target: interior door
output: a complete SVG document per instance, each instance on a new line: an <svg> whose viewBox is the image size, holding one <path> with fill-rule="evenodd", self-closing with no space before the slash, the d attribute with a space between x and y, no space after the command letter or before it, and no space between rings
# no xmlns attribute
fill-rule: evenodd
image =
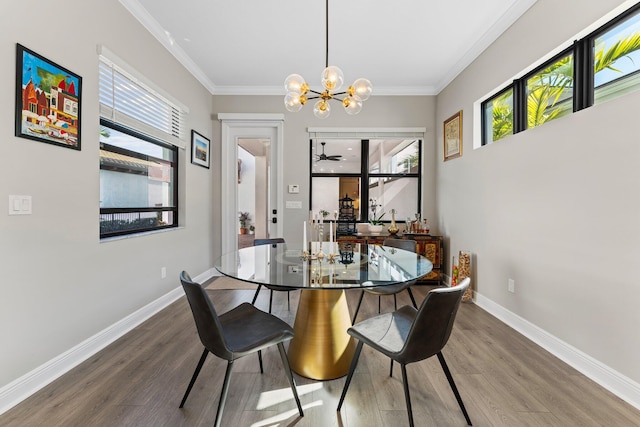
<svg viewBox="0 0 640 427"><path fill-rule="evenodd" d="M282 158L283 128L284 114L244 114L220 113L217 118L222 121L222 152L221 177L222 181L221 220L221 246L222 254L237 250L239 225L238 218L238 150L239 142L244 139L256 139L269 141L267 175L268 190L265 190L267 202L266 207L268 226L265 222L265 234L271 237L283 236L282 222L283 208L283 183Z"/></svg>

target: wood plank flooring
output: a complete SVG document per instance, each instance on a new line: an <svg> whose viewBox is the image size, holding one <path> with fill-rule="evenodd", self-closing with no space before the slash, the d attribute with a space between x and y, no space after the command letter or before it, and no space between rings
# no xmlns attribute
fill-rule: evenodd
<svg viewBox="0 0 640 427"><path fill-rule="evenodd" d="M88 360L1 416L0 426L200 426L213 425L226 362L209 355L184 409L177 408L202 351L186 299L182 298ZM449 342L443 351L474 426L640 426L640 412L593 382L473 304L462 304ZM365 346L341 412L335 412L345 379L318 382L295 375L305 415L300 419L275 346L263 352L265 373L260 375L257 357L251 356L236 361L222 423L226 426L359 427L408 425L400 369L396 367L393 378L388 376L389 360ZM416 426L466 426L465 421L436 357L407 366ZM253 297L254 290L208 290L217 309L220 313ZM274 296L274 314L293 324L299 292L291 292L292 311L287 310L286 293L277 292ZM377 298L366 294L359 320L377 313ZM260 293L257 306L267 311L269 291ZM417 299L421 300L430 287L418 286L413 288ZM349 305L353 309L357 301L358 291L347 291ZM383 312L393 309L393 297L383 298ZM399 297L399 304L411 304L404 292Z"/></svg>

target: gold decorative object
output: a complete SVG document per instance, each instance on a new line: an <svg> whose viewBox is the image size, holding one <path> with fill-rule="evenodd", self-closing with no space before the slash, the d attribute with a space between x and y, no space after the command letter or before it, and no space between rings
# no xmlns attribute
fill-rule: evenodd
<svg viewBox="0 0 640 427"><path fill-rule="evenodd" d="M399 229L396 224L395 219L395 209L391 209L391 213L392 217L391 225L389 226L388 231L391 235L394 235L398 233Z"/></svg>
<svg viewBox="0 0 640 427"><path fill-rule="evenodd" d="M466 251L459 251L458 272L458 282L462 281L465 277L471 277L471 253ZM463 295L462 300L464 302L471 302L473 298L472 287L473 286L469 286Z"/></svg>
<svg viewBox="0 0 640 427"><path fill-rule="evenodd" d="M290 364L293 371L305 377L318 380L328 380L338 378L347 374L356 346L355 342L346 332L351 325L350 315L344 290L329 289L325 290L314 289L301 291L294 327L295 334L290 343L288 352Z"/></svg>

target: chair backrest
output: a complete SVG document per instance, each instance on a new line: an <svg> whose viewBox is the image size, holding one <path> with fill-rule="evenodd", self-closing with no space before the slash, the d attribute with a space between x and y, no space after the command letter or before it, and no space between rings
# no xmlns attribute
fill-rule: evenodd
<svg viewBox="0 0 640 427"><path fill-rule="evenodd" d="M267 238L265 239L255 239L254 242L254 246L257 246L271 244L285 243L285 239L283 238Z"/></svg>
<svg viewBox="0 0 640 427"><path fill-rule="evenodd" d="M416 240L407 239L387 238L383 242L383 246L387 246L405 250L413 252L416 252Z"/></svg>
<svg viewBox="0 0 640 427"><path fill-rule="evenodd" d="M470 279L466 278L455 287L437 288L430 291L420 307L409 332L400 356L397 360L405 363L410 363L426 359L441 351L449 339L460 303L463 295L470 283Z"/></svg>
<svg viewBox="0 0 640 427"><path fill-rule="evenodd" d="M223 336L222 327L215 309L211 301L203 287L192 280L188 273L182 271L180 275L180 279L192 312L200 339L205 348L218 357L228 360L232 359L232 353L228 348L225 340Z"/></svg>

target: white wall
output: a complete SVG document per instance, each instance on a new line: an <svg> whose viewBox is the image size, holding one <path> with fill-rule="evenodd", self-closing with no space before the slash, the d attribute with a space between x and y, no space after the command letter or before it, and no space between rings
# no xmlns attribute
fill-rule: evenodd
<svg viewBox="0 0 640 427"><path fill-rule="evenodd" d="M220 170L214 154L211 170L190 164L190 148L179 152L180 229L146 236L101 243L99 237L98 57L95 46L103 44L190 109L187 126L211 137L211 95L115 0L69 0L59 7L33 0L5 2L0 30L0 79L6 82L0 113L2 120L0 143L0 205L7 206L8 195L32 195L33 215L8 217L6 208L0 211L0 257L1 261L0 336L0 389L179 286L178 273L184 268L194 276L210 269L219 230L212 229L219 220L213 206L219 198L219 188L213 185L214 171ZM81 152L14 136L14 94L16 43L23 45L83 77L81 116ZM212 139L212 152L220 152L218 135ZM161 280L161 267L166 267L167 277Z"/></svg>
<svg viewBox="0 0 640 427"><path fill-rule="evenodd" d="M640 225L638 221L640 169L640 122L637 118L640 92L635 92L507 138L491 145L474 150L473 104L565 42L572 40L575 35L621 3L613 0L594 2L540 0L437 97L437 124L459 110L463 110L463 157L437 165L439 228L448 238L449 255L466 248L475 254L476 284L479 295L635 382L640 382L640 342L637 338L640 319L637 294L640 289L636 276L640 276ZM508 278L515 279L515 293L506 292ZM442 130L438 125L437 141L442 141Z"/></svg>

